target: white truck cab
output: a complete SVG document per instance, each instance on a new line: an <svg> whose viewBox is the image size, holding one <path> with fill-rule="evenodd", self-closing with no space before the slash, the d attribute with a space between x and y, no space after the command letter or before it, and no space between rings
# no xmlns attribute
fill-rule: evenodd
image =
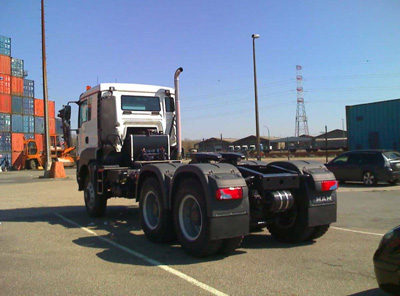
<svg viewBox="0 0 400 296"><path fill-rule="evenodd" d="M81 95L79 100L78 143L77 155L80 155L86 148L95 148L99 147L99 142L114 142L117 153L121 151L122 145L124 140L128 134L145 134L149 132L156 134L160 134L169 135L170 146L176 146L176 131L174 123L175 117L174 90L173 88L159 86L135 84L111 83L103 83L95 87L89 89ZM98 112L101 112L101 120L98 120Z"/></svg>

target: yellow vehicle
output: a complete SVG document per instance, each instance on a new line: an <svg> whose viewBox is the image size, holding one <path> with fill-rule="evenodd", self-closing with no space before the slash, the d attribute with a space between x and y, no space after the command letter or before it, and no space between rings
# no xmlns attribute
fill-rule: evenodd
<svg viewBox="0 0 400 296"><path fill-rule="evenodd" d="M28 139L24 141L24 149L23 156L24 158L23 163L27 169L43 169L46 159L46 154L39 151L37 140L33 139ZM70 156L70 152L76 148L74 147L65 147L63 148L58 140L58 137L54 135L55 136L50 136L51 142L50 152L52 161L56 161L63 162L64 166L74 166L76 161Z"/></svg>

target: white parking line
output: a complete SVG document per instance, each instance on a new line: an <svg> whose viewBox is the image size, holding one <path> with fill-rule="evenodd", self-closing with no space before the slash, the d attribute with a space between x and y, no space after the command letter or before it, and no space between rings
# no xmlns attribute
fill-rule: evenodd
<svg viewBox="0 0 400 296"><path fill-rule="evenodd" d="M369 232L360 231L348 229L336 227L330 227L333 229L345 231L350 232L364 234L379 236L381 237L385 235L386 234L382 234Z"/></svg>
<svg viewBox="0 0 400 296"><path fill-rule="evenodd" d="M225 296L228 295L224 293L195 279L179 271L161 263L142 254L138 252L134 251L115 242L101 236L100 236L95 232L87 228L82 226L75 222L65 217L58 213L55 213L55 215L69 223L74 225L83 230L95 236L99 239L108 243L132 255L145 261L150 264L158 267L200 288L214 295L221 296Z"/></svg>

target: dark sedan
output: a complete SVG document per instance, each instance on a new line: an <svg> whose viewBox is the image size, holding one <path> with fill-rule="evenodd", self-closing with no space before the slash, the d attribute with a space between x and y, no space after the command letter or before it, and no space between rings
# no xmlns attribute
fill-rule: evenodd
<svg viewBox="0 0 400 296"><path fill-rule="evenodd" d="M400 153L396 151L382 150L360 150L356 151L352 151L344 153L340 155L325 165L327 168L334 173L336 179L342 182L347 181L362 181L366 186L376 185L378 181L387 182L392 185L394 185L400 180Z"/></svg>
<svg viewBox="0 0 400 296"><path fill-rule="evenodd" d="M400 226L396 227L384 235L377 250L374 255L373 259L376 278L380 288L385 291L392 294L396 295L400 295Z"/></svg>

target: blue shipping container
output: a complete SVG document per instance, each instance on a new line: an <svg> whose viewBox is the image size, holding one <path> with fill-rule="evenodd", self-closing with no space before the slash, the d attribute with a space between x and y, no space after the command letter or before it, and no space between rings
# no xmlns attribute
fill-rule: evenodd
<svg viewBox="0 0 400 296"><path fill-rule="evenodd" d="M12 164L11 156L11 152L7 151L0 151L0 170L3 171L10 170L11 168L11 162Z"/></svg>
<svg viewBox="0 0 400 296"><path fill-rule="evenodd" d="M21 59L15 58L11 58L11 70L12 76L17 77L24 77L24 61Z"/></svg>
<svg viewBox="0 0 400 296"><path fill-rule="evenodd" d="M34 100L35 99L31 98L24 97L23 100L23 112L21 112L25 115L33 115L34 113Z"/></svg>
<svg viewBox="0 0 400 296"><path fill-rule="evenodd" d="M34 127L35 123L34 117L32 116L23 116L23 133L34 133L35 131Z"/></svg>
<svg viewBox="0 0 400 296"><path fill-rule="evenodd" d="M22 97L16 96L12 96L12 113L15 114L22 114L23 112L23 101Z"/></svg>
<svg viewBox="0 0 400 296"><path fill-rule="evenodd" d="M12 148L11 143L11 133L0 133L0 150L3 151L11 151Z"/></svg>
<svg viewBox="0 0 400 296"><path fill-rule="evenodd" d="M62 120L60 118L56 118L56 134L59 135L63 135L62 124Z"/></svg>
<svg viewBox="0 0 400 296"><path fill-rule="evenodd" d="M44 134L44 118L42 117L35 117L35 133L42 134Z"/></svg>
<svg viewBox="0 0 400 296"><path fill-rule="evenodd" d="M11 38L2 36L0 36L0 54L2 55L11 56Z"/></svg>
<svg viewBox="0 0 400 296"><path fill-rule="evenodd" d="M23 116L21 115L16 114L12 114L12 132L15 133L23 133L24 128L23 127Z"/></svg>
<svg viewBox="0 0 400 296"><path fill-rule="evenodd" d="M0 132L10 132L11 130L11 115L9 114L4 113L0 113Z"/></svg>
<svg viewBox="0 0 400 296"><path fill-rule="evenodd" d="M25 97L29 97L33 98L34 96L34 81L32 80L24 79L24 95Z"/></svg>
<svg viewBox="0 0 400 296"><path fill-rule="evenodd" d="M348 142L350 150L369 149L387 149L400 151L400 99L394 100L386 101L350 106L346 106L346 115L348 134Z"/></svg>

